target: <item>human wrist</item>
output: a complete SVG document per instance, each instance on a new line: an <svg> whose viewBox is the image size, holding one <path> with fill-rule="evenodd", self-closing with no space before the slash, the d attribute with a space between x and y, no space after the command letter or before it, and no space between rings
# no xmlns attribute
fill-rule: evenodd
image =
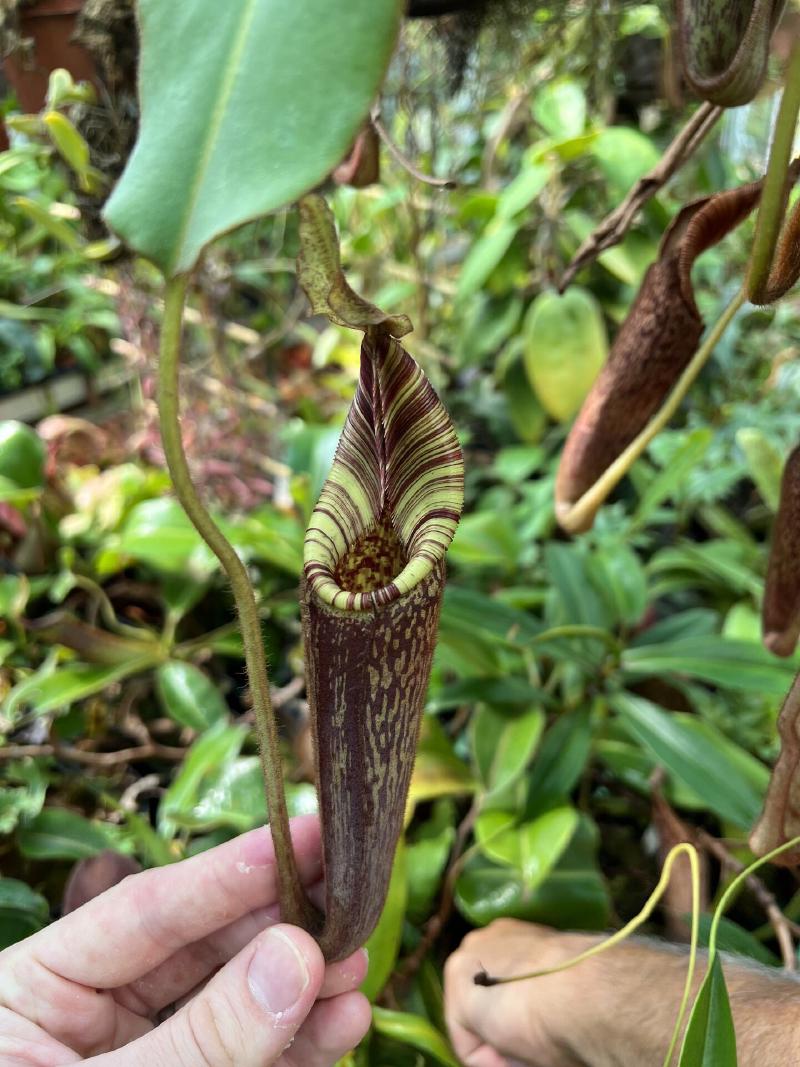
<svg viewBox="0 0 800 1067"><path fill-rule="evenodd" d="M621 1062L655 1062L665 1054L678 1011L686 975L687 959L684 951L662 946L644 945L634 940L607 950L576 967L570 986L570 999L573 1007L569 1027L562 1032L570 1053L578 1063L593 1067L613 1067ZM573 1011L576 1004L580 1005L580 1012ZM648 1026L641 1025L646 1018Z"/></svg>

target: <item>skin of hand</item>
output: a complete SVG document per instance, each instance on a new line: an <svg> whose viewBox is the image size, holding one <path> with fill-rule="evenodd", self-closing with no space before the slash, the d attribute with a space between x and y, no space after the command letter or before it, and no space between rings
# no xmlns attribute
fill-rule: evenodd
<svg viewBox="0 0 800 1067"><path fill-rule="evenodd" d="M357 988L366 975L367 959L363 949L343 962L327 966L313 938L299 929L279 922L275 857L269 830L263 827L185 861L133 875L52 925L0 953L0 1067L58 1067L78 1063L109 1067L330 1067L361 1040L370 1025L370 1005ZM303 883L313 888L322 876L317 819L304 817L292 821L292 836ZM173 1004L177 1009L159 1025L159 1016Z"/></svg>
<svg viewBox="0 0 800 1067"><path fill-rule="evenodd" d="M553 967L574 957L601 940L596 936L561 932L517 920L503 919L469 934L448 961L445 970L445 1011L454 1049L465 1067L638 1067L661 1064L667 1051L685 981L687 962L686 948L634 939L560 973L488 988L474 985L474 975L482 969L498 978ZM724 970L736 1032L739 1067L796 1067L800 1028L800 983L795 975L723 955ZM705 972L705 959L699 962L693 997Z"/></svg>

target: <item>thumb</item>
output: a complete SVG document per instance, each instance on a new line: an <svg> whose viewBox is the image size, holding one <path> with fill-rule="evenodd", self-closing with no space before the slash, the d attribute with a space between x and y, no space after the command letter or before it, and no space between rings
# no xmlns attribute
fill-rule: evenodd
<svg viewBox="0 0 800 1067"><path fill-rule="evenodd" d="M167 1021L143 1037L116 1052L88 1061L99 1067L150 1067L154 1064L168 1064L172 1067L268 1067L276 1062L291 1042L313 1006L323 981L325 965L321 952L310 935L290 925L277 925L262 933L220 971L198 994Z"/></svg>

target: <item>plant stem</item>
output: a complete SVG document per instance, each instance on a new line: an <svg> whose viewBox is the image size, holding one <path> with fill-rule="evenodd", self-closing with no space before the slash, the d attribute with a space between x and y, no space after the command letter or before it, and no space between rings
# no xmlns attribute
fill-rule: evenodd
<svg viewBox="0 0 800 1067"><path fill-rule="evenodd" d="M684 371L665 403L644 429L604 472L563 517L559 517L560 525L567 531L585 530L588 517L593 517L605 500L644 452L650 443L670 421L712 353L727 327L746 300L745 290L741 289L723 312Z"/></svg>
<svg viewBox="0 0 800 1067"><path fill-rule="evenodd" d="M800 108L800 44L796 44L791 55L771 148L767 172L762 192L747 283L747 297L755 303L763 303L770 285L770 275L789 196L790 184L788 172Z"/></svg>
<svg viewBox="0 0 800 1067"><path fill-rule="evenodd" d="M800 837L795 837L772 850L748 866L735 878L730 883L720 898L714 913L709 933L708 947L709 951L709 969L713 961L717 950L716 946L719 926L724 914L731 902L747 881L758 869L782 853L796 847L800 842Z"/></svg>
<svg viewBox="0 0 800 1067"><path fill-rule="evenodd" d="M181 276L167 281L159 367L158 400L163 447L176 495L192 523L219 560L230 581L238 615L256 724L256 730L266 791L269 818L277 862L281 909L284 920L314 930L317 925L317 913L302 888L291 842L284 788L277 725L272 706L257 602L246 568L205 507L193 484L182 442L179 413L179 373L183 316L189 277Z"/></svg>

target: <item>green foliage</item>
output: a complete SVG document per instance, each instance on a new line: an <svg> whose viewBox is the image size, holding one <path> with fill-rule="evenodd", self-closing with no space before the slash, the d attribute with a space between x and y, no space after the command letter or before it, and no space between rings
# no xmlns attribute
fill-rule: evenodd
<svg viewBox="0 0 800 1067"><path fill-rule="evenodd" d="M170 277L192 269L205 246L228 230L287 205L320 182L343 157L366 114L388 64L399 26L401 7L398 0L361 0L336 9L323 0L287 5L278 0L232 4L222 8L212 0L179 10L152 0L143 0L139 9L143 61L140 71L142 126L139 142L126 172L107 207L107 222L131 245L156 263ZM236 181L236 196L231 196L230 177ZM200 62L186 62L187 57L203 56Z"/></svg>

